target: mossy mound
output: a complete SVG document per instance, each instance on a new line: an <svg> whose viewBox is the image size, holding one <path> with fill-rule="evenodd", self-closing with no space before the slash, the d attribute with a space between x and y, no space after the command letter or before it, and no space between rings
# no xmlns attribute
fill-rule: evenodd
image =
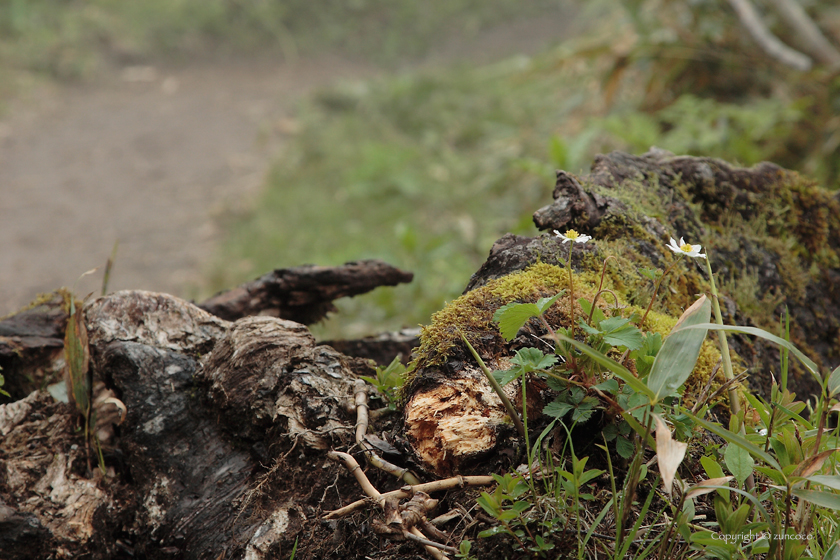
<svg viewBox="0 0 840 560"><path fill-rule="evenodd" d="M566 292L545 315L546 320L553 328L570 326L571 307L569 270L553 264L538 262L522 270L500 278L493 279L461 296L433 315L431 324L421 329L420 344L409 367L407 389L409 393L423 381L417 378L427 370L445 370L449 361L472 360L460 337L461 332L487 361L499 362L513 353L512 344L505 341L499 332L498 325L493 322L493 315L499 308L511 302L532 303L544 297L551 297L562 291ZM634 313L643 315L646 308L628 303L627 283L607 270L603 277L603 288L609 289L615 297L605 292L595 303L608 316L619 314L628 317ZM720 357L719 351L708 339L704 344L694 372L685 385L685 398L691 403L706 384ZM586 318L577 300L582 297L591 303L601 284L601 270L586 270L572 272L575 316L579 319ZM668 336L679 316L652 311L647 317L641 330ZM594 252L600 254L601 243ZM592 261L596 261L599 257L591 256Z"/></svg>

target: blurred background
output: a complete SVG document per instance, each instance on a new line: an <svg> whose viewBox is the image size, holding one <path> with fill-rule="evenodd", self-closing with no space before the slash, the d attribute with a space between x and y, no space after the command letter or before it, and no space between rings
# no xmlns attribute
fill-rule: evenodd
<svg viewBox="0 0 840 560"><path fill-rule="evenodd" d="M584 173L595 154L617 149L639 154L654 145L679 154L718 157L747 166L766 159L810 176L836 190L840 165L840 8L834 0L591 0L431 0L422 3L399 0L177 0L1 0L0 5L0 316L23 306L39 293L70 285L80 297L100 289L103 270L77 281L81 273L104 264L118 242L109 289L139 288L201 299L273 269L304 264L334 265L374 257L416 273L414 283L339 302L340 313L313 329L323 337L355 337L428 322L430 314L459 294L496 239L506 232L535 235L530 213L551 201L555 168Z"/></svg>

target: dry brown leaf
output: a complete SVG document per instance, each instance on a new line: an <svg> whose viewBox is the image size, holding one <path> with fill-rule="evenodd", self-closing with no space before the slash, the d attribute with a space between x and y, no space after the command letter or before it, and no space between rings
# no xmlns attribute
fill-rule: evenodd
<svg viewBox="0 0 840 560"><path fill-rule="evenodd" d="M664 422L659 416L653 415L657 425L656 430L657 459L665 490L670 496L672 489L673 480L677 470L685 455L688 445L685 443L676 441L672 439L670 430Z"/></svg>

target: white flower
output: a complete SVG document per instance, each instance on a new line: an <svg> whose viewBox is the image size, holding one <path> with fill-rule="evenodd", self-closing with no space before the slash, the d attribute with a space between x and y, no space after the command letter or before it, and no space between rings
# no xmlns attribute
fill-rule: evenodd
<svg viewBox="0 0 840 560"><path fill-rule="evenodd" d="M690 257L697 258L706 258L706 255L699 253L702 249L701 245L693 245L686 243L682 237L680 237L679 245L674 238L670 238L670 243L667 247L676 253Z"/></svg>
<svg viewBox="0 0 840 560"><path fill-rule="evenodd" d="M584 243L592 239L590 235L580 234L574 230L568 230L565 234L561 234L558 230L554 230L554 233L559 237L563 239L563 244L569 241L572 241L576 243Z"/></svg>

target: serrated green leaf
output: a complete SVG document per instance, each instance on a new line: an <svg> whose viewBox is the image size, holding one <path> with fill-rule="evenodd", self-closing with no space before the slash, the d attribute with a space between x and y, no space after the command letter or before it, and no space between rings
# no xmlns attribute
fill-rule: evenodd
<svg viewBox="0 0 840 560"><path fill-rule="evenodd" d="M644 342L640 349L640 355L656 356L662 347L663 341L662 337L660 333L649 333L644 337Z"/></svg>
<svg viewBox="0 0 840 560"><path fill-rule="evenodd" d="M589 334L596 335L600 335L603 333L597 328L595 328L588 325L581 319L578 323L578 326L583 330Z"/></svg>
<svg viewBox="0 0 840 560"><path fill-rule="evenodd" d="M586 402L582 402L579 406L575 408L572 414L571 418L573 422L583 423L587 421L592 415L595 412L593 404Z"/></svg>
<svg viewBox="0 0 840 560"><path fill-rule="evenodd" d="M498 384L503 387L509 383L519 375L519 369L503 370L495 370L491 373Z"/></svg>
<svg viewBox="0 0 840 560"><path fill-rule="evenodd" d="M754 460L746 449L729 443L724 453L724 459L729 470L735 477L739 485L743 485L746 480L753 471L755 464Z"/></svg>
<svg viewBox="0 0 840 560"><path fill-rule="evenodd" d="M540 369L545 369L549 368L557 362L557 356L553 354L547 355L537 348L521 348L511 360L515 364L519 365L526 373L532 371Z"/></svg>
<svg viewBox="0 0 840 560"><path fill-rule="evenodd" d="M544 407L543 414L555 418L562 418L572 410L575 408L572 404L556 399Z"/></svg>
<svg viewBox="0 0 840 560"><path fill-rule="evenodd" d="M597 389L603 392L615 394L619 391L619 383L614 379L609 379L605 381L594 386L593 388Z"/></svg>
<svg viewBox="0 0 840 560"><path fill-rule="evenodd" d="M643 337L641 332L636 327L629 325L619 330L614 331L604 336L604 342L616 347L623 346L630 350L634 350L640 347L643 343Z"/></svg>
<svg viewBox="0 0 840 560"><path fill-rule="evenodd" d="M706 335L706 330L691 330L691 326L698 324L707 324L711 316L711 301L704 295L683 314L670 334L665 340L657 355L646 383L654 395L652 399L654 403L672 394L685 383L694 368Z"/></svg>
<svg viewBox="0 0 840 560"><path fill-rule="evenodd" d="M618 331L629 323L629 320L625 318L619 316L615 316L603 320L598 323L598 327L602 332L607 333Z"/></svg>
<svg viewBox="0 0 840 560"><path fill-rule="evenodd" d="M516 336L518 332L528 320L541 314L539 307L535 304L531 303L510 303L501 307L494 313L493 320L498 323L500 332L507 341L513 340Z"/></svg>

